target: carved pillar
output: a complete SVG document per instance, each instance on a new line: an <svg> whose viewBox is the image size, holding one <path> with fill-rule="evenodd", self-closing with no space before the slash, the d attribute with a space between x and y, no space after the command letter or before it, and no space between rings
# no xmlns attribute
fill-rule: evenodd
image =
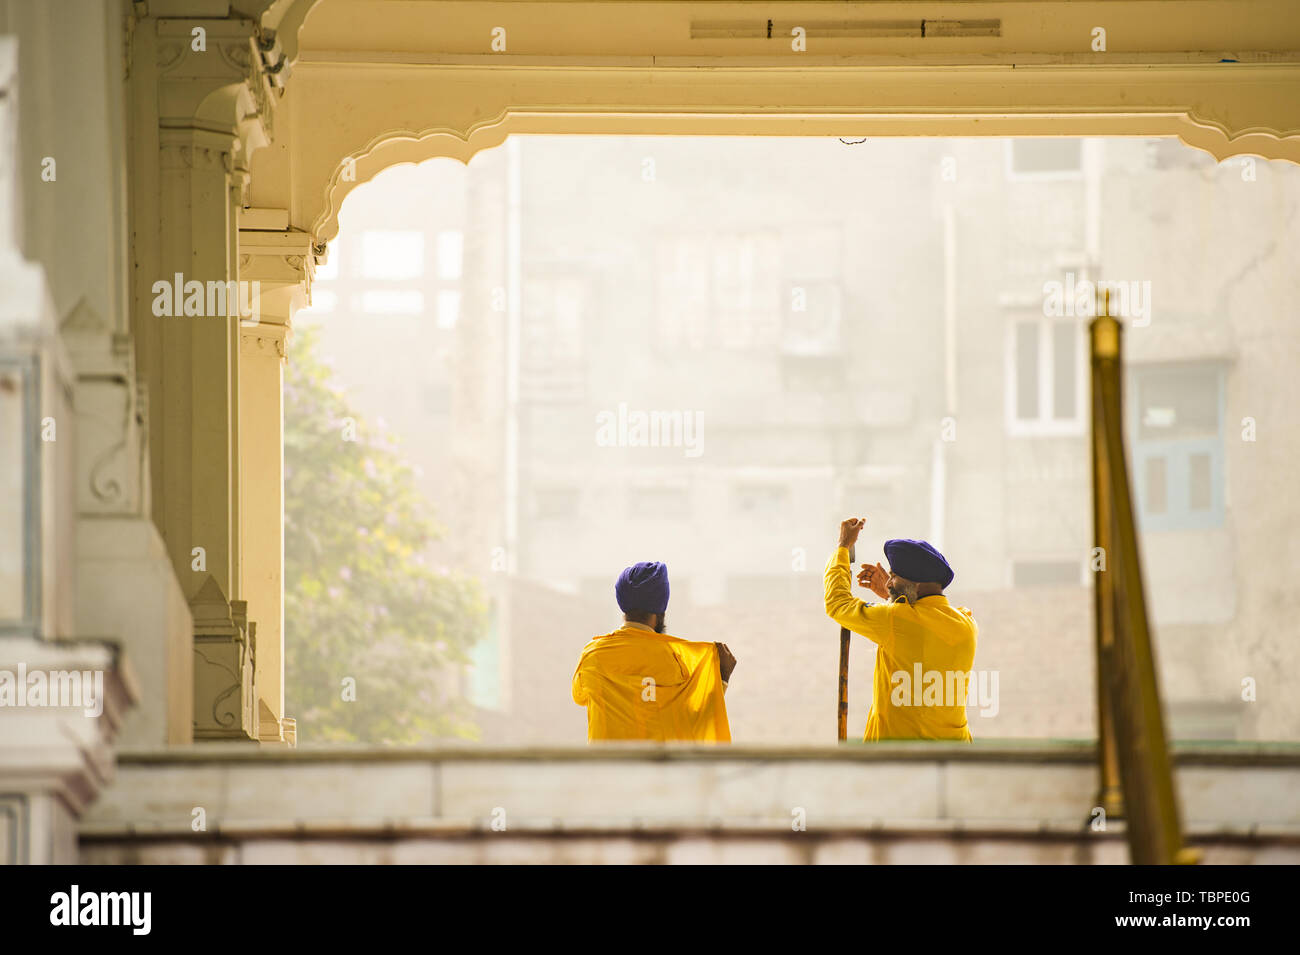
<svg viewBox="0 0 1300 955"><path fill-rule="evenodd" d="M307 302L314 265L310 234L287 229L288 213L277 210L250 210L242 220L245 227L239 231L241 277L256 286L258 307L254 320L245 320L241 326L240 421L245 594L257 623L256 685L258 694L259 738L264 742L292 742L293 728L285 722L284 698L283 607L283 368L294 313Z"/></svg>
<svg viewBox="0 0 1300 955"><path fill-rule="evenodd" d="M234 321L230 302L217 303L217 314L208 314L208 282L226 289L235 274L228 252L230 229L229 179L233 137L198 129L165 130L162 137L163 243L159 281L172 287L161 291L176 305L176 287L190 284L197 293L196 314L160 316L162 354L162 402L151 403L161 421L163 451L162 484L162 530L186 593L192 598L204 576L210 572L225 593L238 598L240 591L235 565L235 485L232 481L237 401L231 382L238 373L238 350L232 346Z"/></svg>
<svg viewBox="0 0 1300 955"><path fill-rule="evenodd" d="M137 231L135 305L140 328L138 355L149 393L153 514L195 618L194 695L195 738L257 738L257 699L252 666L235 668L242 681L234 692L211 677L212 661L254 657L240 642L242 630L212 623L241 616L235 605L244 600L240 442L240 316L254 301L238 270L238 211L242 203L250 154L271 138L274 103L258 46L257 26L248 20L146 19L136 29L133 67L137 70L135 183ZM254 715L212 723L212 712ZM223 639L230 644L219 652L214 645Z"/></svg>

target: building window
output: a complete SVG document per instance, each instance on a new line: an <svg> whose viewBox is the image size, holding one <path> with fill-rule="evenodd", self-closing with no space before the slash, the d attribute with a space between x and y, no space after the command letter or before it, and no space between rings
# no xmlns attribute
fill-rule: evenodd
<svg viewBox="0 0 1300 955"><path fill-rule="evenodd" d="M713 348L717 347L741 349L773 346L779 340L784 312L780 274L780 235L774 231L741 233L695 234L669 237L660 241L658 268L658 320L656 327L660 344L671 347Z"/></svg>
<svg viewBox="0 0 1300 955"><path fill-rule="evenodd" d="M1070 435L1083 433L1085 420L1086 382L1084 327L1075 319L1047 318L1040 315L1013 320L1009 327L1006 364L1008 431L1013 434L1030 435Z"/></svg>
<svg viewBox="0 0 1300 955"><path fill-rule="evenodd" d="M362 271L364 278L395 280L417 278L424 273L424 234L417 231L367 231L361 235Z"/></svg>
<svg viewBox="0 0 1300 955"><path fill-rule="evenodd" d="M1073 179L1083 178L1083 140L1075 138L1051 137L1011 138L1006 144L1006 169L1009 180Z"/></svg>
<svg viewBox="0 0 1300 955"><path fill-rule="evenodd" d="M461 278L463 267L463 234L458 231L444 231L438 233L436 241L438 278L446 280L453 280Z"/></svg>
<svg viewBox="0 0 1300 955"><path fill-rule="evenodd" d="M1126 394L1133 471L1141 526L1146 530L1178 530L1220 527L1224 519L1224 453L1223 430L1224 376L1220 363L1200 363L1136 366L1129 370Z"/></svg>

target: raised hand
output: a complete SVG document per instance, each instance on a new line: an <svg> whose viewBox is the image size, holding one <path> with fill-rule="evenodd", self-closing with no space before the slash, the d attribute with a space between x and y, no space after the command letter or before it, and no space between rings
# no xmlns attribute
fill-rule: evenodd
<svg viewBox="0 0 1300 955"><path fill-rule="evenodd" d="M839 537L839 547L853 549L859 534L865 525L865 518L852 518L841 521Z"/></svg>
<svg viewBox="0 0 1300 955"><path fill-rule="evenodd" d="M725 682L729 681L731 675L737 663L736 659L727 646L720 642L715 643L718 648L721 679Z"/></svg>
<svg viewBox="0 0 1300 955"><path fill-rule="evenodd" d="M863 563L858 576L858 583L862 586L866 587L882 599L889 599L887 585L890 574L878 562L875 566Z"/></svg>

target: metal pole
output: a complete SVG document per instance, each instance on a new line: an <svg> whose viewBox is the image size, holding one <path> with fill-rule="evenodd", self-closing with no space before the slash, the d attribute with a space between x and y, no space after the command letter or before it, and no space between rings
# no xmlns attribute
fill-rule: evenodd
<svg viewBox="0 0 1300 955"><path fill-rule="evenodd" d="M1091 324L1095 474L1098 478L1095 520L1106 568L1098 572L1097 620L1100 703L1110 715L1110 731L1122 790L1131 862L1138 864L1164 864L1198 862L1199 853L1183 848L1180 815L1161 708L1154 651L1149 630L1123 435L1120 376L1122 365L1121 328L1118 321L1109 315L1108 294L1103 312ZM1107 781L1105 743L1101 747L1103 796Z"/></svg>
<svg viewBox="0 0 1300 955"><path fill-rule="evenodd" d="M1114 640L1114 576L1108 572L1107 562L1114 549L1111 530L1113 504L1107 478L1109 471L1105 445L1101 438L1104 431L1099 400L1101 360L1117 355L1117 323L1109 324L1093 322L1090 328L1092 401L1092 431L1091 450L1092 466L1094 546L1097 550L1091 555L1094 581L1094 609L1099 786L1094 805L1101 808L1107 820L1124 818L1124 810L1115 737L1102 662Z"/></svg>

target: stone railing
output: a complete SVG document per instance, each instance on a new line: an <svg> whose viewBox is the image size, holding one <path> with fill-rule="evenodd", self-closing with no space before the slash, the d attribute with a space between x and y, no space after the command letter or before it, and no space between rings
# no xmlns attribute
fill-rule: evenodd
<svg viewBox="0 0 1300 955"><path fill-rule="evenodd" d="M917 744L804 748L619 746L610 748L268 749L227 744L122 754L117 782L98 802L80 829L83 862L533 861L986 862L1126 862L1124 823L1099 818L1092 804L1097 786L1093 743L982 743L973 745ZM1300 861L1300 807L1291 795L1300 784L1300 746L1177 747L1177 776L1191 843L1206 849L1206 861Z"/></svg>

